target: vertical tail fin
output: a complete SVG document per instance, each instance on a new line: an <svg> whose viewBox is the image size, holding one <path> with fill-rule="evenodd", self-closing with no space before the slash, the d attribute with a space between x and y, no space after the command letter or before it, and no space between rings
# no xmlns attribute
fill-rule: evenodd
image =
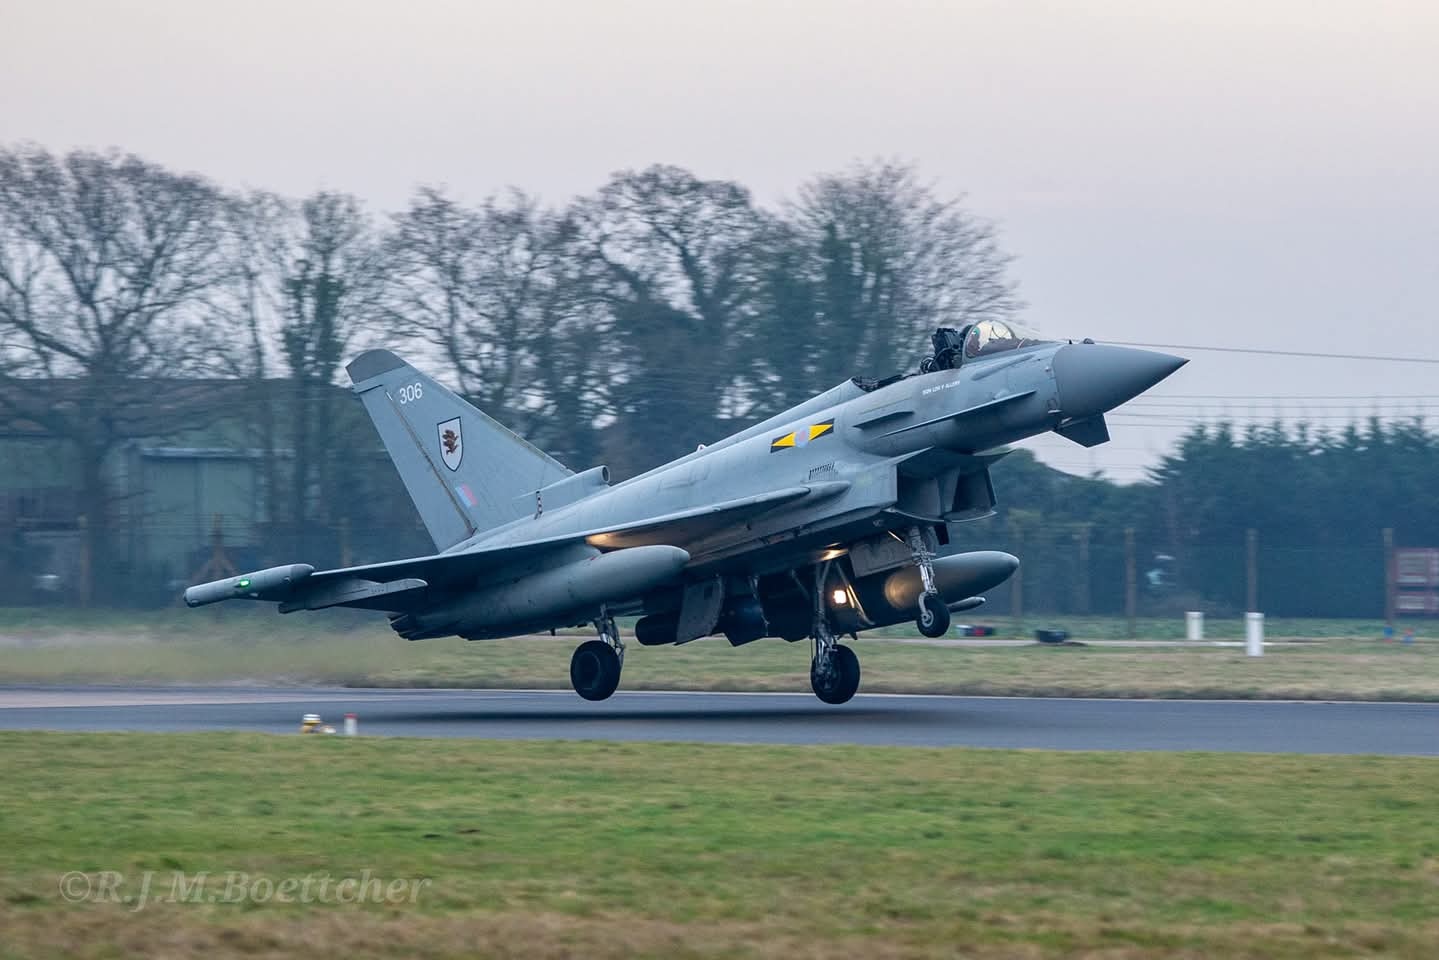
<svg viewBox="0 0 1439 960"><path fill-rule="evenodd" d="M387 350L370 350L356 357L346 369L436 547L442 551L480 532L530 514L521 496L572 474L570 470Z"/></svg>

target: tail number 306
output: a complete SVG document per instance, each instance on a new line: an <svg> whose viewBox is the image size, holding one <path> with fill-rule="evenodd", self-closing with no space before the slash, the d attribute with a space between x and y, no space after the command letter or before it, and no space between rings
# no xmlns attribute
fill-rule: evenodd
<svg viewBox="0 0 1439 960"><path fill-rule="evenodd" d="M401 386L398 392L398 399L400 404L405 404L417 401L421 399L423 394L421 383L417 383Z"/></svg>

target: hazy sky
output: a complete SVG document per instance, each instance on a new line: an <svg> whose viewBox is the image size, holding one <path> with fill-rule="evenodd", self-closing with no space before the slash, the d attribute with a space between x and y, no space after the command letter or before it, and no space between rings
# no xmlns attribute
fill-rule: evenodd
<svg viewBox="0 0 1439 960"><path fill-rule="evenodd" d="M912 159L947 192L966 192L971 208L1000 222L1031 321L1050 335L1164 343L1198 343L1439 357L1439 2L1191 0L1061 3L1019 2L516 2L232 0L0 0L0 142L35 141L52 148L116 146L232 184L299 194L323 186L356 192L381 210L398 206L417 182L445 183L471 199L512 183L559 201L599 185L610 171L664 161L749 184L763 203L780 199L811 174L876 156ZM1351 411L1439 409L1439 367L1193 354L1190 366L1112 421L1113 442L1090 452L1056 438L1038 444L1044 458L1069 470L1103 469L1133 479L1190 417L1306 414L1332 424ZM1251 399L1272 394L1340 399Z"/></svg>

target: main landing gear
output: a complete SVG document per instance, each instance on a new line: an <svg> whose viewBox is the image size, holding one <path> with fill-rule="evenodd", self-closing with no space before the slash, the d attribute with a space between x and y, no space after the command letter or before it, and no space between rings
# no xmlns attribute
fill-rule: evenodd
<svg viewBox="0 0 1439 960"><path fill-rule="evenodd" d="M851 648L838 643L830 627L824 604L823 577L824 567L816 567L816 578L813 592L815 604L813 632L814 652L811 668L811 685L816 696L826 704L838 705L849 701L857 692L861 677L860 663L857 656Z"/></svg>
<svg viewBox="0 0 1439 960"><path fill-rule="evenodd" d="M919 526L911 526L906 533L906 540L913 554L915 563L919 571L923 588L918 600L918 613L916 624L921 634L932 639L946 636L951 624L951 613L935 585L933 566L935 555Z"/></svg>
<svg viewBox="0 0 1439 960"><path fill-rule="evenodd" d="M618 687L624 656L624 645L620 638L612 616L606 611L602 611L601 616L593 622L600 637L581 644L573 654L570 667L570 677L574 691L586 700L599 701L609 698Z"/></svg>
<svg viewBox="0 0 1439 960"><path fill-rule="evenodd" d="M816 638L816 651L811 668L811 683L814 694L823 702L834 705L842 704L850 700L858 690L861 677L861 669L858 657L850 647L837 643L831 635L826 641Z"/></svg>

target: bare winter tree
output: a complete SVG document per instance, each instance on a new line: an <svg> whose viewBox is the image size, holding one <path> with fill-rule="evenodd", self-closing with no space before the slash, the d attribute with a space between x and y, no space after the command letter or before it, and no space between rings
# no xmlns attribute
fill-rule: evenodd
<svg viewBox="0 0 1439 960"><path fill-rule="evenodd" d="M78 463L89 550L94 564L110 564L111 498L106 480L105 461L125 439L174 432L179 395L156 397L154 380L201 374L213 360L210 298L229 268L220 255L224 201L216 187L198 177L177 174L129 155L76 151L61 157L35 147L0 150L0 400L10 418L30 421L69 444Z"/></svg>
<svg viewBox="0 0 1439 960"><path fill-rule="evenodd" d="M260 250L267 255L277 294L278 366L291 381L284 419L290 455L288 520L297 531L312 531L314 522L323 526L336 519L335 506L344 501L338 480L346 460L330 425L336 413L333 386L340 378L341 365L362 347L377 315L384 282L383 260L377 235L369 217L354 196L320 191L291 209L291 215L275 218ZM302 539L297 548L305 552L311 545Z"/></svg>
<svg viewBox="0 0 1439 960"><path fill-rule="evenodd" d="M533 343L535 387L543 416L531 419L531 439L573 467L582 468L597 464L601 458L599 425L614 418L614 371L618 366L619 347L614 343L612 321L596 291L600 289L590 272L594 262L586 255L573 217L565 215L552 217L546 236L557 252L543 294L540 323Z"/></svg>
<svg viewBox="0 0 1439 960"><path fill-rule="evenodd" d="M226 376L246 383L248 416L237 425L248 432L244 442L261 453L262 493L265 503L264 516L273 519L284 515L286 508L281 503L285 487L281 480L282 416L272 378L278 377L283 363L277 354L283 309L283 276L293 239L296 210L294 205L273 194L260 191L227 197L226 257L232 267L215 303L230 333L217 346L218 364Z"/></svg>
<svg viewBox="0 0 1439 960"><path fill-rule="evenodd" d="M354 412L335 388L343 378L340 367L366 344L378 321L385 266L378 236L370 219L354 196L320 191L298 203L262 192L228 198L226 253L233 265L220 300L229 333L219 357L229 375L249 382L249 442L263 453L267 516L278 528L271 538L291 538L286 548L319 558L326 555L323 538L345 514L341 475L355 467L356 436L336 428L336 420Z"/></svg>
<svg viewBox="0 0 1439 960"><path fill-rule="evenodd" d="M581 247L588 259L594 297L603 306L621 352L614 391L617 409L643 432L630 437L628 445L637 462L656 462L723 434L722 423L748 407L744 371L731 362L748 355L757 298L755 240L762 221L746 189L728 181L704 180L676 166L653 166L642 171L617 173L595 196L579 201L573 210Z"/></svg>
<svg viewBox="0 0 1439 960"><path fill-rule="evenodd" d="M226 285L214 302L228 324L229 335L219 344L218 364L230 377L262 379L278 374L284 364L279 354L281 320L283 312L283 281L287 264L291 261L298 233L298 206L272 193L256 191L226 197L225 240L223 255L231 264Z"/></svg>
<svg viewBox="0 0 1439 960"><path fill-rule="evenodd" d="M807 183L766 238L767 340L775 347L770 356L804 359L796 368L771 367L773 376L812 393L857 373L884 375L907 367L928 346L927 333L939 325L959 327L981 319L1010 317L1020 305L1006 271L1011 258L1000 249L994 225L968 212L957 199L941 199L910 165L879 162L855 165L846 172L821 176Z"/></svg>
<svg viewBox="0 0 1439 960"><path fill-rule="evenodd" d="M520 431L547 411L549 400L538 384L539 348L568 317L563 281L564 225L560 217L542 208L535 199L516 191L473 208L462 205L436 188L418 190L406 211L396 217L386 244L392 273L390 305L396 327L413 333L434 347L444 359L462 395Z"/></svg>

